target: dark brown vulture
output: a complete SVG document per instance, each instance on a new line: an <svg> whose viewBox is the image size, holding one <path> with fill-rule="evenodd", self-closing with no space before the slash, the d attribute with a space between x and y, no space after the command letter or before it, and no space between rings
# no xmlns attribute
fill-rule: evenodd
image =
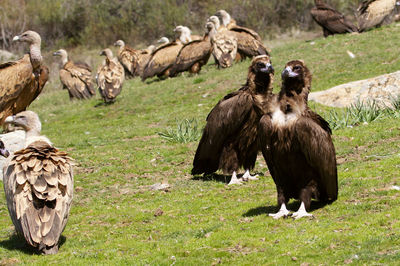
<svg viewBox="0 0 400 266"><path fill-rule="evenodd" d="M224 26L220 24L218 17L212 15L207 21L214 24L215 32L211 34L212 53L215 60L219 68L226 68L231 66L236 58L238 46L237 42L237 38L235 34L230 31Z"/></svg>
<svg viewBox="0 0 400 266"><path fill-rule="evenodd" d="M31 111L25 111L13 116L9 116L4 122L11 123L23 127L26 132L26 139L25 148L12 154L6 164L4 171L4 187L8 210L17 233L23 236L28 244L36 248L41 252L45 254L54 254L58 252L58 246L60 237L66 225L73 196L73 186L72 159L68 157L66 153L58 150L53 145L46 137L40 136L41 124L37 115Z"/></svg>
<svg viewBox="0 0 400 266"><path fill-rule="evenodd" d="M26 109L36 98L41 92L48 79L49 71L47 67L42 64L41 48L41 39L39 34L33 31L27 31L22 34L13 38L13 41L25 42L30 46L29 54L24 55L24 57L16 61L0 64L0 124L2 124L7 116L20 112Z"/></svg>
<svg viewBox="0 0 400 266"><path fill-rule="evenodd" d="M61 56L62 67L59 72L60 79L63 85L63 88L68 90L69 96L72 101L73 98L80 99L88 99L95 95L95 91L93 87L92 78L92 70L87 64L83 63L75 63L68 59L68 54L63 48L53 53L53 56Z"/></svg>
<svg viewBox="0 0 400 266"><path fill-rule="evenodd" d="M212 51L212 47L210 41L209 34L209 30L213 30L212 23L208 22L208 26L206 28L206 32L202 40L195 40L188 43L183 46L178 55L174 64L169 72L170 77L174 77L179 73L189 70L190 73L199 73L203 65L207 64L207 63Z"/></svg>
<svg viewBox="0 0 400 266"><path fill-rule="evenodd" d="M321 0L315 0L315 7L310 10L311 14L316 23L320 25L323 29L324 38L330 35L348 33L354 32L358 32L358 28L351 23L351 22L346 19L344 15L333 8L326 4Z"/></svg>
<svg viewBox="0 0 400 266"><path fill-rule="evenodd" d="M242 180L256 179L256 177L251 176L249 171L254 168L257 155L260 149L257 140L257 128L260 120L272 96L272 84L274 71L271 64L269 56L256 56L249 67L247 81L244 87L234 92L227 95L212 109L207 118L207 122L205 127L194 158L192 173L194 175L215 173L220 168L225 175L233 175L229 184L237 184L241 182L237 177L237 172L240 167L244 167L245 173Z"/></svg>
<svg viewBox="0 0 400 266"><path fill-rule="evenodd" d="M117 57L122 66L124 67L125 71L125 77L133 77L137 76L138 60L138 55L142 52L125 45L125 41L119 40L113 44L115 45L113 46L118 46L119 48L118 52Z"/></svg>
<svg viewBox="0 0 400 266"><path fill-rule="evenodd" d="M237 39L237 47L238 45L237 51L238 55L237 60L242 60L248 57L252 57L260 55L269 55L268 49L264 46L260 37L255 31L248 28L236 25L235 21L231 19L231 16L224 10L219 10L216 14L223 26L224 26L230 31L234 33Z"/></svg>
<svg viewBox="0 0 400 266"><path fill-rule="evenodd" d="M390 17L395 8L396 4L396 0L368 0L363 2L359 5L358 10L358 21L360 33L361 32L371 28L384 24L386 20L390 19Z"/></svg>
<svg viewBox="0 0 400 266"><path fill-rule="evenodd" d="M107 48L102 51L100 55L106 56L105 64L99 68L96 78L99 91L105 103L113 103L118 95L120 94L124 80L125 76L125 72L123 67L113 55L111 50Z"/></svg>
<svg viewBox="0 0 400 266"><path fill-rule="evenodd" d="M302 61L295 60L287 63L282 74L282 87L280 93L270 105L269 111L261 118L259 128L259 136L261 148L264 157L277 188L279 211L275 214L269 214L276 219L289 215L286 205L290 198L299 199L301 203L299 210L291 215L296 219L312 215L306 212L310 209L311 197L324 202L336 201L338 194L338 185L335 150L331 137L331 130L328 123L320 116L308 107L307 100L311 85L311 73Z"/></svg>

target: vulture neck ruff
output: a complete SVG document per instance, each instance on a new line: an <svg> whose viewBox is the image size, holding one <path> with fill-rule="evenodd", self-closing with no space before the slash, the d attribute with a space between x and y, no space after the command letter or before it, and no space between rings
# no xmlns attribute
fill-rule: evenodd
<svg viewBox="0 0 400 266"><path fill-rule="evenodd" d="M41 53L41 45L37 43L32 43L30 46L30 58L32 66L34 70L38 69L41 65L42 59L43 59Z"/></svg>

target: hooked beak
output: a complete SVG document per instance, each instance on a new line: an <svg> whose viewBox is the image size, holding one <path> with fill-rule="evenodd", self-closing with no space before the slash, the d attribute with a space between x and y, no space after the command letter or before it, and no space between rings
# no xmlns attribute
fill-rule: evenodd
<svg viewBox="0 0 400 266"><path fill-rule="evenodd" d="M14 36L12 40L13 42L18 41L20 40L20 36Z"/></svg>
<svg viewBox="0 0 400 266"><path fill-rule="evenodd" d="M282 79L290 77L289 78L297 77L298 75L297 73L293 72L293 71L289 66L287 67L283 70L283 71L281 75L282 77Z"/></svg>
<svg viewBox="0 0 400 266"><path fill-rule="evenodd" d="M9 152L6 148L0 148L0 155L1 155L6 158L9 157L10 153Z"/></svg>
<svg viewBox="0 0 400 266"><path fill-rule="evenodd" d="M5 119L4 123L13 123L15 119L15 115L11 115L13 116L9 116Z"/></svg>
<svg viewBox="0 0 400 266"><path fill-rule="evenodd" d="M53 56L57 56L60 55L58 51L57 51L53 53Z"/></svg>
<svg viewBox="0 0 400 266"><path fill-rule="evenodd" d="M274 69L272 65L273 64L267 63L265 68L261 68L260 71L264 73L274 73Z"/></svg>
<svg viewBox="0 0 400 266"><path fill-rule="evenodd" d="M117 42L116 42L112 45L116 46L119 46Z"/></svg>

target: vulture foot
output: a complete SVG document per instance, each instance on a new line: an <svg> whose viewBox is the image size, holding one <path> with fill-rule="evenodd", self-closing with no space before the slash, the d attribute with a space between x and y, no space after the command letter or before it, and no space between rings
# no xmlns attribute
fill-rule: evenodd
<svg viewBox="0 0 400 266"><path fill-rule="evenodd" d="M256 175L252 176L249 171L250 170L246 170L246 171L242 178L244 181L257 180L259 180L258 175Z"/></svg>
<svg viewBox="0 0 400 266"><path fill-rule="evenodd" d="M285 204L282 204L280 210L276 213L274 214L270 213L269 216L275 218L273 219L278 219L283 217L287 217L288 216L290 212L287 209Z"/></svg>
<svg viewBox="0 0 400 266"><path fill-rule="evenodd" d="M232 175L231 179L228 185L238 184L242 184L242 180L238 179L237 176L236 172L234 171Z"/></svg>
<svg viewBox="0 0 400 266"><path fill-rule="evenodd" d="M314 216L306 211L305 207L304 202L302 202L300 207L298 211L292 214L292 217L297 220L298 219L305 217L314 217Z"/></svg>

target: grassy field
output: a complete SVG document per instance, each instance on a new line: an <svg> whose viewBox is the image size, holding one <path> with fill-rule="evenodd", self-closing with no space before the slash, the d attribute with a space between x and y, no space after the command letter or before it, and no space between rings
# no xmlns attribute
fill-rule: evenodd
<svg viewBox="0 0 400 266"><path fill-rule="evenodd" d="M222 96L239 88L245 81L249 61L245 61L225 70L218 70L210 63L196 76L185 75L161 81L153 79L143 83L137 79L127 81L115 104L106 106L100 104L99 96L89 101L69 101L67 92L59 90L58 80L53 80L29 109L38 112L41 118L43 131L58 147L69 152L76 161L74 201L59 253L53 256L40 256L25 247L23 240L13 234L13 228L6 206L4 192L0 190L0 264L71 264L88 265L92 264L211 265L221 264L244 265L326 265L337 264L398 265L400 258L400 192L390 189L394 185L400 185L400 120L386 117L365 125L333 131L339 166L339 199L332 204L319 209L314 203L313 219L292 220L288 219L274 220L266 214L277 211L276 189L262 156L258 158L255 169L261 179L238 186L228 186L223 178L192 178L190 172L197 141L186 143L169 142L157 134L174 128L185 119L196 119L200 129L204 126L206 115ZM298 41L282 42L272 49L272 61L276 70L275 91L280 88L280 74L286 61L303 58L313 73L313 91L323 90L339 84L400 70L400 26L395 24L358 35L349 35ZM153 191L150 186L156 183L167 183L171 186L165 191ZM310 102L319 113L327 115L330 109ZM291 200L289 210L297 210L299 203ZM355 54L356 58L352 59L346 54L347 49Z"/></svg>

